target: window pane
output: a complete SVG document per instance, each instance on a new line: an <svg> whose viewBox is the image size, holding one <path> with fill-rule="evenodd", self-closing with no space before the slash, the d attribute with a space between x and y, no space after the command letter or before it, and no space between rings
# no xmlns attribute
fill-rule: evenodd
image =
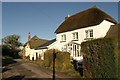
<svg viewBox="0 0 120 80"><path fill-rule="evenodd" d="M86 32L86 38L88 38L88 30L84 32Z"/></svg>
<svg viewBox="0 0 120 80"><path fill-rule="evenodd" d="M76 39L78 39L78 31L76 34Z"/></svg>
<svg viewBox="0 0 120 80"><path fill-rule="evenodd" d="M66 35L64 35L64 41L66 41Z"/></svg>
<svg viewBox="0 0 120 80"><path fill-rule="evenodd" d="M73 39L76 40L78 39L78 32L74 32L76 33L73 33Z"/></svg>
<svg viewBox="0 0 120 80"><path fill-rule="evenodd" d="M61 35L61 41L66 41L66 35Z"/></svg>
<svg viewBox="0 0 120 80"><path fill-rule="evenodd" d="M86 32L86 38L94 37L93 36L93 30L88 30L84 31Z"/></svg>
<svg viewBox="0 0 120 80"><path fill-rule="evenodd" d="M93 37L93 30L90 30L90 37Z"/></svg>
<svg viewBox="0 0 120 80"><path fill-rule="evenodd" d="M77 50L77 55L79 58L79 50Z"/></svg>

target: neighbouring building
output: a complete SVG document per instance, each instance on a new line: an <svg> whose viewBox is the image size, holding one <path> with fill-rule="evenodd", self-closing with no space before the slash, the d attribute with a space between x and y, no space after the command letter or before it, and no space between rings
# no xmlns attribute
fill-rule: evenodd
<svg viewBox="0 0 120 80"><path fill-rule="evenodd" d="M25 57L29 57L29 59L35 61L33 60L38 60L36 59L41 57L41 59L44 59L44 55L42 54L40 53L42 53L41 50L35 50L36 46L37 48L38 46L43 44L47 42L48 40L38 38L37 36L33 36L31 39L30 35L30 31L28 34L28 41L25 43L23 51Z"/></svg>

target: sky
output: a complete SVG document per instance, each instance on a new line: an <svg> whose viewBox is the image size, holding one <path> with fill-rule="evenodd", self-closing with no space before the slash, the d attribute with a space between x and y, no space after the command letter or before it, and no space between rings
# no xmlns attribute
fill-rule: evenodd
<svg viewBox="0 0 120 80"><path fill-rule="evenodd" d="M4 2L96 2L94 1L99 2L118 2L120 0L1 0Z"/></svg>
<svg viewBox="0 0 120 80"><path fill-rule="evenodd" d="M55 31L65 19L65 18L68 14L71 15L75 14L82 11L92 7L95 5L100 9L105 12L111 16L117 21L118 21L118 3L116 2L3 2L2 5L2 38L9 35L16 34L21 36L20 41L24 44L27 40L27 36L29 31L31 34L31 36L37 35L39 38L46 39L50 40L55 38Z"/></svg>

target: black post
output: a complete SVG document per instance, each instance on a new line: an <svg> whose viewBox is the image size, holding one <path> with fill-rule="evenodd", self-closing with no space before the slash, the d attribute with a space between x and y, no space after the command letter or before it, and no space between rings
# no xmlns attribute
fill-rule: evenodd
<svg viewBox="0 0 120 80"><path fill-rule="evenodd" d="M55 80L55 60L56 56L55 49L53 49L53 80Z"/></svg>

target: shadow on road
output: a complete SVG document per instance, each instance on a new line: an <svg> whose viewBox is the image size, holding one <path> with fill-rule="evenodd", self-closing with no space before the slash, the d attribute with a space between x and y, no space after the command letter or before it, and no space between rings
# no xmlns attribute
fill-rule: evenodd
<svg viewBox="0 0 120 80"><path fill-rule="evenodd" d="M4 80L23 80L24 76L18 75L17 76L13 76L6 79L1 79Z"/></svg>
<svg viewBox="0 0 120 80"><path fill-rule="evenodd" d="M2 73L7 71L12 69L7 68L4 68L3 70L2 68Z"/></svg>
<svg viewBox="0 0 120 80"><path fill-rule="evenodd" d="M8 65L17 63L17 61L14 61L14 60L10 58L11 59L7 58L9 59L2 59L2 63L1 72L5 72L12 69L7 68L6 66L8 66Z"/></svg>
<svg viewBox="0 0 120 80"><path fill-rule="evenodd" d="M12 59L2 59L2 66L8 66L6 65L17 63L17 61L15 61Z"/></svg>

